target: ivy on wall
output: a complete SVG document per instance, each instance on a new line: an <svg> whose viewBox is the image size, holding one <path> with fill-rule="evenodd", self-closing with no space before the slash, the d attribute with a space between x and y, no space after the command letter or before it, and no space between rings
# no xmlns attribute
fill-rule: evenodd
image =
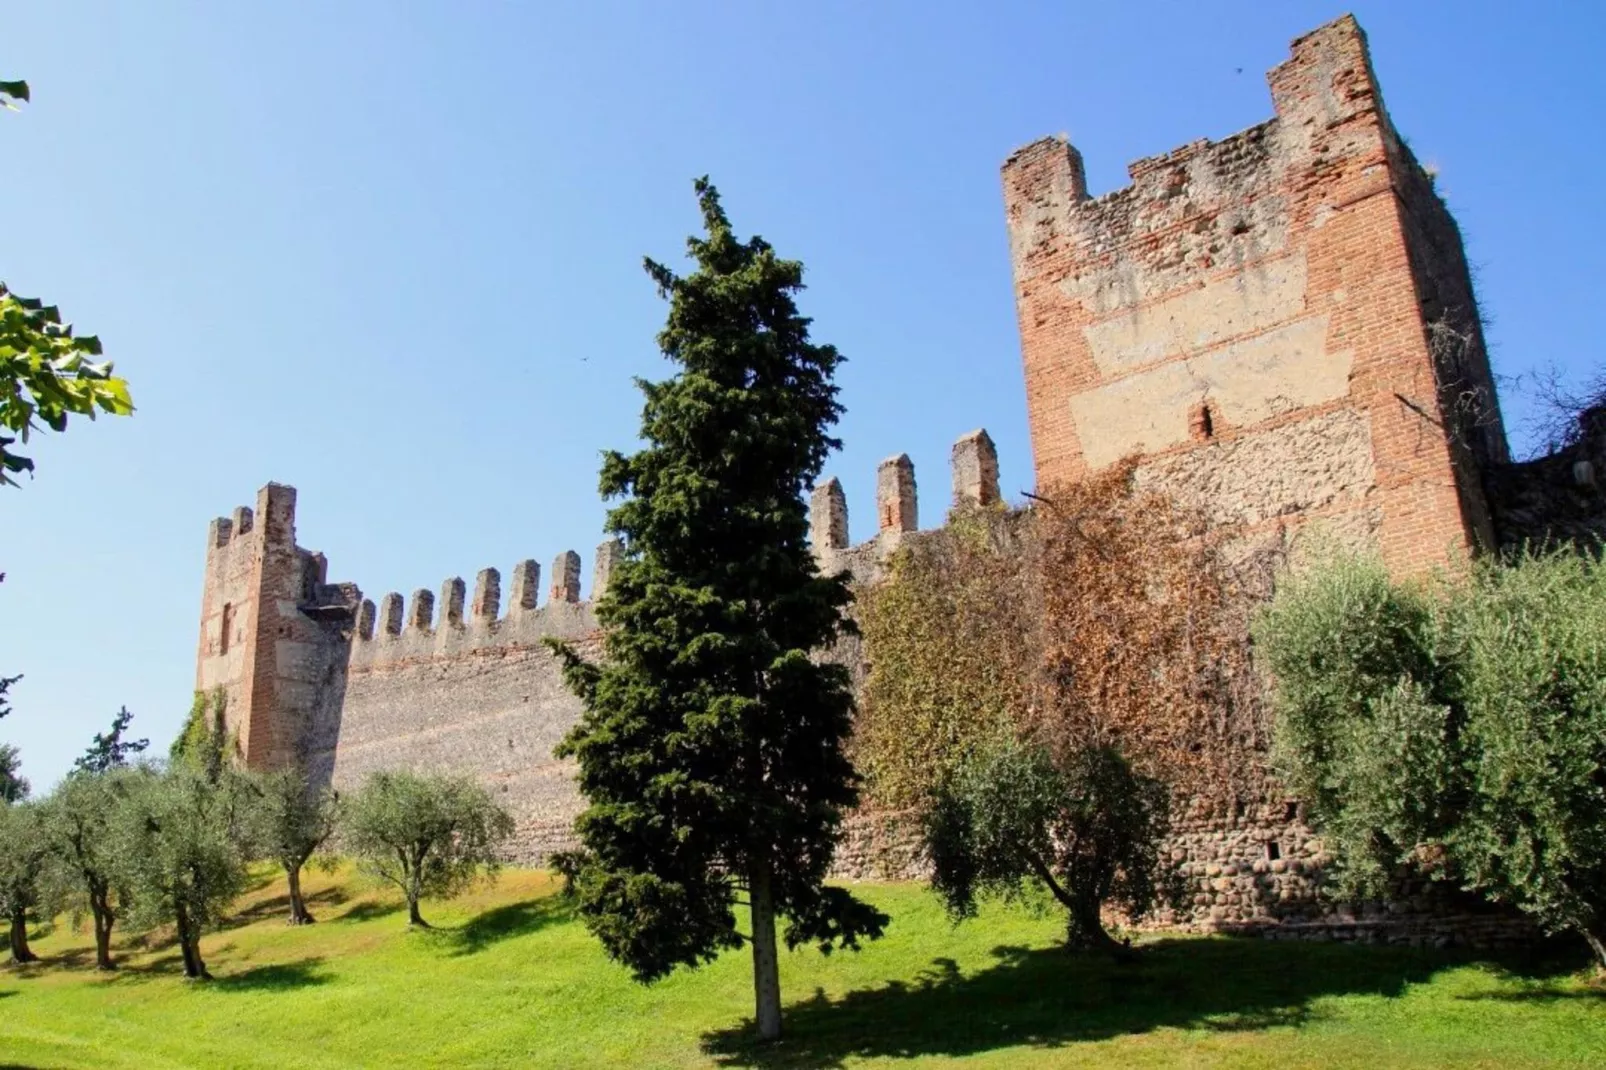
<svg viewBox="0 0 1606 1070"><path fill-rule="evenodd" d="M862 594L858 613L869 665L854 751L875 803L890 809L919 808L970 750L1002 731L1045 745L1062 760L1092 747L1115 747L1145 773L1163 779L1180 795L1223 806L1258 789L1267 739L1259 686L1249 662L1248 620L1265 589L1272 563L1262 554L1246 554L1236 531L1208 525L1203 515L1158 492L1135 487L1130 464L1067 487L1047 490L1027 509L971 508L956 513L945 528L908 540L890 563L888 579Z"/></svg>

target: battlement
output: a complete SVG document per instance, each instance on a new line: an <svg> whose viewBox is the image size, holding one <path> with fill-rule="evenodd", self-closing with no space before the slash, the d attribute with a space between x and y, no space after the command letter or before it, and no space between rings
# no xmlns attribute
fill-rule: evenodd
<svg viewBox="0 0 1606 1070"><path fill-rule="evenodd" d="M538 645L544 636L577 638L596 630L592 602L606 590L612 571L623 555L623 545L618 539L607 539L597 549L591 601L580 601L581 555L571 550L558 555L552 568L553 579L545 604L538 604L541 568L532 558L519 562L513 568L509 602L504 615L501 604L501 572L492 566L478 571L471 602L464 579L453 576L442 582L439 593L420 587L407 599L399 592L386 593L377 605L365 598L356 610L350 658L352 669L368 669L403 662L511 647Z"/></svg>
<svg viewBox="0 0 1606 1070"><path fill-rule="evenodd" d="M816 486L810 494L810 539L817 559L825 570L849 569L857 579L868 581L878 569L878 562L892 552L906 535L919 531L918 493L914 465L906 453L881 461L876 471L877 533L858 547L851 542L846 498L840 481L832 476ZM953 508L994 504L1001 501L996 448L989 434L982 428L960 437L953 445L950 458Z"/></svg>

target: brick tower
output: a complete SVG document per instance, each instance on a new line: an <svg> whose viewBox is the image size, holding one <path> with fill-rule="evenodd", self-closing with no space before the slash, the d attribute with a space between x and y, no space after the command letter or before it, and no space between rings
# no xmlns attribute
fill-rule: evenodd
<svg viewBox="0 0 1606 1070"><path fill-rule="evenodd" d="M1268 75L1276 117L1217 143L1204 140L1129 165L1130 186L1091 199L1080 155L1064 138L1043 139L1014 152L1002 169L1037 482L1046 488L1135 456L1139 483L1164 488L1250 530L1285 535L1296 525L1319 517L1348 537L1375 541L1395 569L1419 569L1494 541L1480 473L1509 458L1457 224L1388 119L1360 26L1347 16L1293 41L1291 57Z"/></svg>
<svg viewBox="0 0 1606 1070"><path fill-rule="evenodd" d="M350 584L327 586L325 556L299 548L295 541L296 489L271 482L259 491L256 509L237 507L230 518L215 518L209 528L197 664L196 690L209 692L221 686L226 697L225 716L249 768L276 769L297 759L306 723L329 676L330 667L343 655L347 629L361 594Z"/></svg>

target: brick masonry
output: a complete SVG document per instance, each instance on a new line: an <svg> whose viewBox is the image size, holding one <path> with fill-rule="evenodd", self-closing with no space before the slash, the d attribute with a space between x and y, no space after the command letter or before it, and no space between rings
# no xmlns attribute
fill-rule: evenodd
<svg viewBox="0 0 1606 1070"><path fill-rule="evenodd" d="M1078 152L1061 138L1036 141L1007 158L1003 178L1037 484L1047 489L1135 455L1139 484L1178 495L1259 540L1288 544L1316 525L1380 549L1394 568L1410 572L1489 547L1606 535L1606 413L1586 413L1576 442L1552 457L1510 464L1458 230L1389 121L1359 27L1345 17L1293 42L1291 58L1269 74L1276 117L1219 142L1200 141L1130 165L1131 185L1090 198ZM196 687L222 690L247 763L262 769L303 761L317 778L349 792L370 772L391 767L464 772L484 781L517 819L512 858L533 863L569 842L579 801L570 766L551 751L581 712L541 639L559 635L594 656L601 648L591 604L579 600L582 560L571 550L556 556L543 602L540 565L517 562L504 591L500 570L482 569L471 591L461 578L372 602L352 583L329 584L324 556L295 544L296 491L272 483L208 531ZM1316 891L1327 858L1295 803L1268 788L1263 799L1232 815L1187 814L1166 849L1189 891L1169 924L1359 939L1499 942L1524 932L1510 920L1405 884L1390 904L1328 903ZM878 467L875 535L855 546L840 482L829 478L811 494L812 542L821 565L875 584L891 551L920 531L914 464L902 454ZM837 867L850 877L917 876L922 868L907 821L867 812L850 818ZM985 430L957 440L951 457L954 504L999 502L997 454ZM621 548L605 541L594 558L593 591L604 590ZM861 685L869 663L857 638L834 650Z"/></svg>
<svg viewBox="0 0 1606 1070"><path fill-rule="evenodd" d="M1042 139L1011 154L1002 171L1037 480L1040 487L1073 480L1132 454L1146 459L1144 479L1276 533L1316 518L1376 541L1391 564L1410 569L1436 564L1495 541L1480 480L1484 467L1506 461L1505 441L1457 227L1389 120L1359 26L1348 16L1294 41L1291 58L1268 76L1276 117L1219 142L1202 140L1129 165L1130 185L1096 198L1088 195L1080 153L1061 138Z"/></svg>

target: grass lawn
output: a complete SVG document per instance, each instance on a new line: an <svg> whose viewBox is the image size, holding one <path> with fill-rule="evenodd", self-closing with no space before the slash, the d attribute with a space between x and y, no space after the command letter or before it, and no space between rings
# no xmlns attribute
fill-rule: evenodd
<svg viewBox="0 0 1606 1070"><path fill-rule="evenodd" d="M145 950L122 943L122 970L109 977L93 972L88 932L58 930L36 941L42 964L0 969L0 1067L259 1067L450 1066L454 1067L967 1066L1497 1067L1606 1066L1606 991L1578 972L1582 960L1498 966L1441 953L1212 938L1150 938L1135 965L1080 960L1056 949L1057 919L998 907L956 930L929 894L914 885L865 886L863 892L894 917L889 936L857 955L799 951L782 957L787 1039L770 1050L749 1045L750 966L739 954L644 989L607 961L540 872L508 871L495 886L424 912L438 928L409 933L397 901L346 871L307 879L318 924L295 930L282 924L283 883L268 880L242 902L238 919L203 944L215 983L184 983L175 946L158 941Z"/></svg>

